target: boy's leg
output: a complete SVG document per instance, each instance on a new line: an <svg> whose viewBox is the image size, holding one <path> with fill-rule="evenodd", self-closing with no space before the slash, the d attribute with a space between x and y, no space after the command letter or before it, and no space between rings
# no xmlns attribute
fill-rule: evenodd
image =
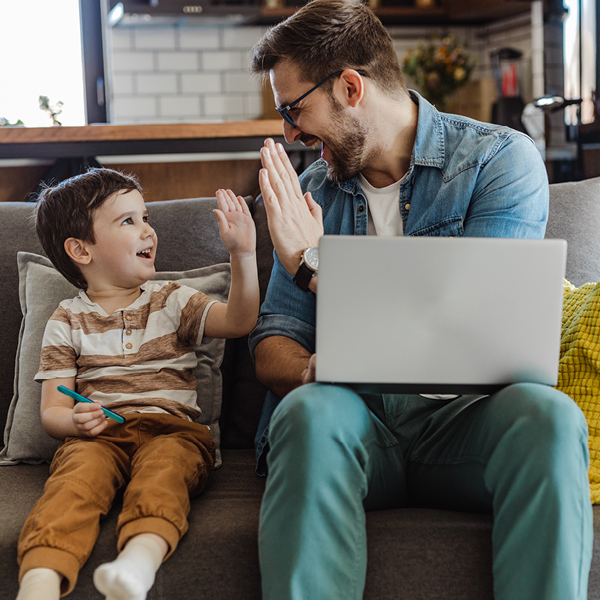
<svg viewBox="0 0 600 600"><path fill-rule="evenodd" d="M581 411L569 397L548 386L532 384L518 384L466 406L459 399L433 414L424 424L420 434L408 453L408 478L411 499L416 505L463 510L493 510L494 591L496 600L586 600L588 576L591 562L593 529L588 477L587 425Z"/></svg>
<svg viewBox="0 0 600 600"><path fill-rule="evenodd" d="M162 561L169 557L188 528L187 518L190 508L189 496L199 493L205 488L214 463L214 445L207 427L168 415L151 414L139 415L139 433L142 444L131 460L131 480L124 494L123 507L117 526L119 555L115 561L99 566L93 578L97 588L109 598L113 596L126 599L143 599L153 584L155 574Z"/></svg>
<svg viewBox="0 0 600 600"><path fill-rule="evenodd" d="M32 569L46 568L54 570L62 576L61 589L63 595L73 589L80 569L89 556L99 532L99 521L110 509L117 489L123 485L128 461L126 455L114 445L98 438L92 439L71 438L58 449L50 469L51 474L45 485L43 497L36 503L24 525L18 544L18 559L20 566L20 581Z"/></svg>

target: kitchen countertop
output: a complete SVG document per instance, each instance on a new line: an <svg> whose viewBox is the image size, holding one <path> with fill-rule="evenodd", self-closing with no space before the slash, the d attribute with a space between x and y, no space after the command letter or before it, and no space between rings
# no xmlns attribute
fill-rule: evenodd
<svg viewBox="0 0 600 600"><path fill-rule="evenodd" d="M70 158L103 155L153 154L212 152L240 152L260 149L266 136L284 143L281 120L254 120L238 122L117 125L92 125L77 127L58 126L37 128L19 127L0 127L0 158ZM302 150L294 145L293 151Z"/></svg>

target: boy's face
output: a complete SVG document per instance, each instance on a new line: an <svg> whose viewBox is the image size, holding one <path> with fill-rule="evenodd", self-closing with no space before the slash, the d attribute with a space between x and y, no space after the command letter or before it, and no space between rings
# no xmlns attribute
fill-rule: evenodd
<svg viewBox="0 0 600 600"><path fill-rule="evenodd" d="M127 191L123 190L112 195L95 211L93 227L96 242L87 246L92 258L90 265L92 271L88 275L88 283L94 287L107 285L122 288L131 288L141 285L155 276L154 264L157 246L157 235L148 222L148 214L143 198L137 190Z"/></svg>

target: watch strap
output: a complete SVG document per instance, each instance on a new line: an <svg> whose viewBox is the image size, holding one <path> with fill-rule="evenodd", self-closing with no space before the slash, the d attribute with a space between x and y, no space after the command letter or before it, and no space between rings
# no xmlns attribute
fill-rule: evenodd
<svg viewBox="0 0 600 600"><path fill-rule="evenodd" d="M315 272L308 267L304 261L302 261L293 279L294 283L303 291L306 292L310 291L309 286L311 280Z"/></svg>

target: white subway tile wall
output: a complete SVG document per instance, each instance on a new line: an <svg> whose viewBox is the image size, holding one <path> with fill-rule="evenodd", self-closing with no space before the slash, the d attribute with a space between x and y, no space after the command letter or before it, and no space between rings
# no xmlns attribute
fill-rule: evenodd
<svg viewBox="0 0 600 600"><path fill-rule="evenodd" d="M107 45L110 58L109 65L110 121L117 124L132 123L196 122L233 121L259 118L262 112L262 102L259 80L250 75L248 69L251 49L265 32L267 27L185 27L173 25L146 27L118 27L111 30Z"/></svg>
<svg viewBox="0 0 600 600"><path fill-rule="evenodd" d="M247 72L252 48L266 31L266 27L183 27L174 25L150 27L119 27L112 29L108 40L109 60L110 121L114 123L193 122L235 121L258 118L263 112L259 81ZM544 72L540 73L539 62L531 59L541 49L539 40L535 51L533 42L541 33L542 23L532 22L529 13L481 27L453 27L437 31L441 35L451 32L466 45L478 62L472 77L476 80L492 76L490 52L506 46L522 51L522 96L526 102L533 98L532 79L536 78L535 89L543 88ZM401 61L410 47L414 48L418 40L432 34L431 27L389 27L398 56Z"/></svg>

